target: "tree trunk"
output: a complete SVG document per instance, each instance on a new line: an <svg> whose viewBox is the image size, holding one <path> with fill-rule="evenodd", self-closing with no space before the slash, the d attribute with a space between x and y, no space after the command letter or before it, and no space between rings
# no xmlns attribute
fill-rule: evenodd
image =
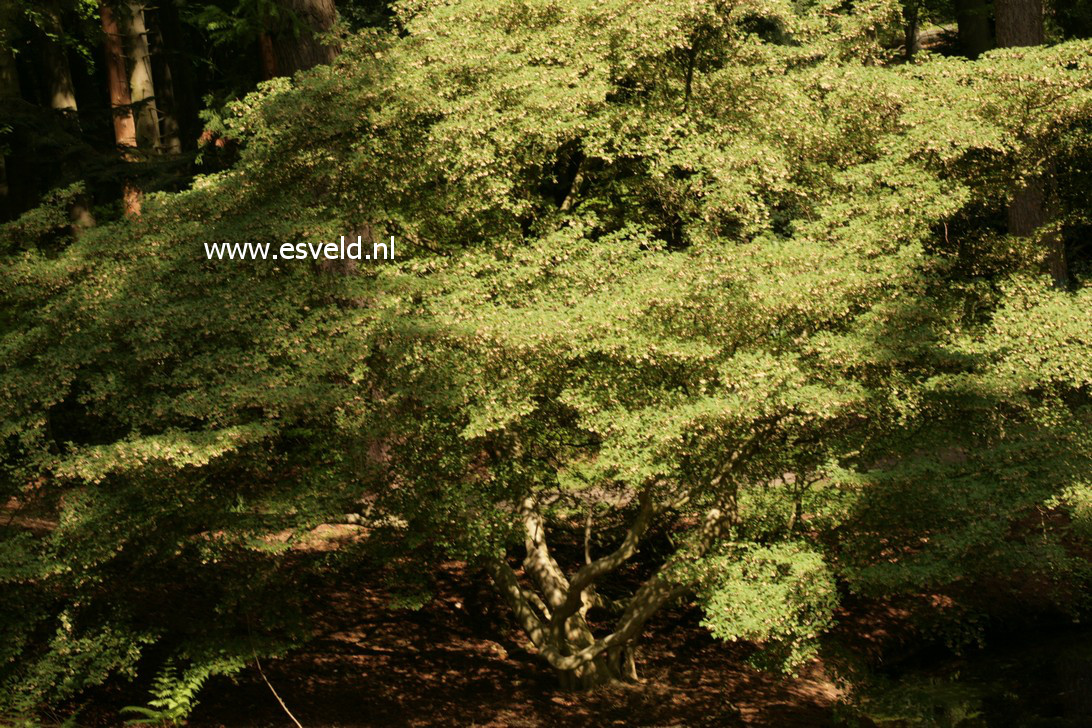
<svg viewBox="0 0 1092 728"><path fill-rule="evenodd" d="M22 98L19 85L19 71L15 64L15 54L12 48L12 23L15 13L15 4L6 0L0 0L0 103L7 104L7 99L17 99ZM8 185L8 158L0 153L0 220L12 219L19 209L12 198L11 189Z"/></svg>
<svg viewBox="0 0 1092 728"><path fill-rule="evenodd" d="M260 36L259 41L263 80L268 80L277 76L277 65L272 36L268 33L263 32Z"/></svg>
<svg viewBox="0 0 1092 728"><path fill-rule="evenodd" d="M1043 8L1041 0L996 0L995 5L997 39L999 47L1021 47L1039 45L1044 41L1043 20ZM1007 211L1008 230L1010 234L1025 237L1033 236L1048 221L1047 202L1049 182L1053 177L1053 165L1049 164L1045 173L1039 177L1028 180L1025 186L1016 191ZM1046 249L1046 268L1056 286L1064 285L1068 277L1067 265L1063 240L1058 232L1047 232L1042 241Z"/></svg>
<svg viewBox="0 0 1092 728"><path fill-rule="evenodd" d="M1047 197L1049 182L1053 177L1053 165L1049 165L1046 173L1039 177L1028 180L1025 186L1016 191L1007 209L1008 234L1023 237L1031 237L1049 221ZM1045 271L1049 273L1055 285L1059 287L1066 285L1068 277L1068 270L1063 237L1058 231L1047 231L1042 236L1041 242L1045 249Z"/></svg>
<svg viewBox="0 0 1092 728"><path fill-rule="evenodd" d="M558 675L563 689L586 689L616 682L637 680L633 648L647 622L662 606L688 592L692 585L676 583L670 574L677 559L699 558L717 541L735 510L733 493L727 494L705 512L692 543L674 555L640 585L625 603L609 634L597 639L585 617L590 608L605 606L594 590L597 581L621 567L633 556L654 515L669 508L670 504L656 505L650 488L636 493L636 511L619 546L607 555L585 562L569 579L549 550L541 502L532 494L519 504L525 533L524 571L531 588L525 587L504 556L489 563L492 580L531 642ZM725 471L740 458L737 451Z"/></svg>
<svg viewBox="0 0 1092 728"><path fill-rule="evenodd" d="M166 138L173 132L173 127L177 127L180 149L193 147L200 131L196 90L192 66L181 50L187 47L175 0L163 0L157 7L155 12L159 54L162 59L164 74L169 80L164 91L170 94L170 107L164 117L163 133Z"/></svg>
<svg viewBox="0 0 1092 728"><path fill-rule="evenodd" d="M9 99L20 99L21 95L15 57L11 47L10 38L9 12L14 9L9 6L5 8L4 17L0 17L0 103L5 103ZM6 157L0 153L0 220L7 220L13 218L16 211L16 207L11 198L7 172L8 166Z"/></svg>
<svg viewBox="0 0 1092 728"><path fill-rule="evenodd" d="M71 132L78 134L80 126L76 96L67 52L63 42L64 32L60 10L55 2L47 2L42 6L43 32L40 44L40 56L48 89L47 94L51 108L59 114ZM85 193L75 198L69 210L72 234L77 237L82 231L95 225L95 220L91 212L91 201ZM71 161L72 168L63 170L67 180L80 179L82 175L79 162Z"/></svg>
<svg viewBox="0 0 1092 728"><path fill-rule="evenodd" d="M115 16L107 1L100 4L101 19L103 28L107 78L111 104L116 143L124 158L129 161L134 161L137 144L137 136L120 30ZM140 191L132 181L128 179L123 184L123 199L125 213L130 216L140 215Z"/></svg>
<svg viewBox="0 0 1092 728"><path fill-rule="evenodd" d="M160 142L163 151L170 154L180 154L182 149L180 125L177 113L177 102L174 85L173 66L167 56L162 29L165 9L161 7L150 13L146 11L145 18L149 31L150 60L157 90L156 99L156 106L160 119Z"/></svg>
<svg viewBox="0 0 1092 728"><path fill-rule="evenodd" d="M322 64L328 64L337 56L338 48L324 43L320 36L330 31L336 20L337 14L334 0L279 0L290 18L294 15L295 21L271 34L274 63L271 69L266 58L266 51L263 46L263 68L268 75L288 75Z"/></svg>
<svg viewBox="0 0 1092 728"><path fill-rule="evenodd" d="M140 147L158 151L160 144L159 120L156 105L154 80L149 50L148 35L144 14L143 3L129 0L124 15L126 36L130 59L129 84L133 101L137 143Z"/></svg>
<svg viewBox="0 0 1092 728"><path fill-rule="evenodd" d="M904 7L905 35L905 60L912 61L918 45L919 7L917 0L909 0Z"/></svg>
<svg viewBox="0 0 1092 728"><path fill-rule="evenodd" d="M1016 47L1038 45L1042 44L1044 39L1043 26L1043 9L1041 0L995 0L995 18L997 42L998 47Z"/></svg>
<svg viewBox="0 0 1092 728"><path fill-rule="evenodd" d="M622 683L624 680L617 661L611 659L609 655L601 655L585 665L574 670L558 672L560 687L565 690L588 690L608 685Z"/></svg>
<svg viewBox="0 0 1092 728"><path fill-rule="evenodd" d="M41 8L43 31L39 47L45 78L48 86L47 93L51 108L59 112L67 118L74 119L78 108L67 54L63 41L64 33L59 10L55 2L46 2Z"/></svg>
<svg viewBox="0 0 1092 728"><path fill-rule="evenodd" d="M955 0L955 10L957 23L959 43L964 55L973 59L994 47L993 33L992 33L987 0Z"/></svg>

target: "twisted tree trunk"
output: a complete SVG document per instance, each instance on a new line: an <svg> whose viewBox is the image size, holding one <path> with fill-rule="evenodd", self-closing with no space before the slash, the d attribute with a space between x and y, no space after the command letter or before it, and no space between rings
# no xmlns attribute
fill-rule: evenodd
<svg viewBox="0 0 1092 728"><path fill-rule="evenodd" d="M636 553L638 544L655 516L676 506L679 502L655 504L651 488L637 494L637 509L621 543L613 552L584 564L569 580L551 553L546 538L545 522L541 514L541 505L534 496L526 498L520 508L525 534L525 552L523 570L531 585L526 587L504 557L495 560L489 565L493 581L532 643L557 674L562 688L569 689L588 689L612 683L636 681L635 644L645 624L662 606L688 592L691 585L676 583L669 575L677 559L699 558L716 542L730 514L723 501L706 512L693 544L667 561L624 602L609 634L596 638L585 617L590 609L609 606L595 591L596 583L623 565Z"/></svg>

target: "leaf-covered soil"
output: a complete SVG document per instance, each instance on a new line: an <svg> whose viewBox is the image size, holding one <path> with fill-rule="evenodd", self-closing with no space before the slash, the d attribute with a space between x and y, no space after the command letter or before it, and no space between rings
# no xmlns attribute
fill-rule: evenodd
<svg viewBox="0 0 1092 728"><path fill-rule="evenodd" d="M494 613L486 583L457 564L448 564L436 577L436 598L419 610L389 609L386 595L366 587L332 590L323 601L319 633L313 641L283 659L263 662L265 676L302 726L830 726L838 691L818 664L794 678L764 674L745 665L745 648L715 642L700 626L695 612L668 612L650 625L638 659L641 684L576 694L559 690L553 678L524 647L517 632L503 630L503 614ZM231 680L222 677L210 682L191 721L191 726L291 726L289 719L256 669L252 668Z"/></svg>

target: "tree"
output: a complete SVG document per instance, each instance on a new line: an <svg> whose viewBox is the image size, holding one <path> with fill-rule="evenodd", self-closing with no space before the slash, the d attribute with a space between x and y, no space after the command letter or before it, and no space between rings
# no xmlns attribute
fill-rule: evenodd
<svg viewBox="0 0 1092 728"><path fill-rule="evenodd" d="M337 16L334 0L276 0L281 9L267 36L269 49L263 44L262 48L263 58L269 75L290 75L301 70L306 70L320 64L329 64L336 56L338 50L321 36L331 32Z"/></svg>
<svg viewBox="0 0 1092 728"><path fill-rule="evenodd" d="M238 164L177 194L149 195L141 216L92 230L64 250L44 253L64 195L3 229L0 409L4 497L57 520L50 531L0 530L0 618L14 638L2 645L5 684L26 701L57 701L168 655L202 674L247 660L251 625L271 652L307 632L286 542L359 509L371 535L359 548L400 575L425 573L434 558L459 558L488 573L543 665L571 688L635 678L643 629L672 600L694 600L714 636L754 642L763 665L789 667L815 656L844 589L898 594L916 585L978 583L983 569L1042 576L1030 554L1064 552L1066 534L1018 530L1035 508L1075 508L1091 462L1087 291L1056 291L1035 276L1036 253L995 226L1020 140L1048 152L1092 117L1088 43L888 68L876 28L898 28L897 4L842 14L784 4L460 1L400 5L396 33L362 32L332 64L270 82L224 111L223 131L241 144ZM277 251L368 229L396 237L400 257L335 275L319 260L217 260L212 245L261 241ZM189 608L157 611L148 594ZM184 587L206 583L202 602ZM960 467L936 467L939 452ZM968 552L1013 557L968 560Z"/></svg>
<svg viewBox="0 0 1092 728"><path fill-rule="evenodd" d="M12 48L12 43L14 15L14 6L5 6L4 10L0 15L0 99L8 100L21 98L18 74L15 58ZM7 216L11 205L7 168L7 144L5 140L4 148L0 149L0 212Z"/></svg>
<svg viewBox="0 0 1092 728"><path fill-rule="evenodd" d="M53 110L59 114L72 132L78 134L80 129L76 96L66 46L67 37L62 23L61 8L55 1L44 4L40 12L39 51L48 88L46 95ZM85 193L75 197L69 213L72 224L72 231L75 236L96 223L91 211L91 201ZM68 159L63 172L66 183L82 177L79 161Z"/></svg>
<svg viewBox="0 0 1092 728"><path fill-rule="evenodd" d="M984 0L955 0L955 12L960 46L967 57L974 59L994 47L994 40L988 2Z"/></svg>
<svg viewBox="0 0 1092 728"><path fill-rule="evenodd" d="M138 146L137 129L134 116L121 30L110 3L104 1L100 5L100 12L103 31L107 78L116 144L124 159L130 160L134 159L134 151ZM141 206L139 189L129 180L125 180L123 187L123 204L127 215L139 215Z"/></svg>
<svg viewBox="0 0 1092 728"><path fill-rule="evenodd" d="M153 18L155 44L157 51L151 58L155 67L154 75L160 79L156 111L162 116L162 128L161 139L165 150L174 155L183 151L183 138L191 140L197 137L192 122L196 116L193 72L190 64L182 51L185 44L177 7L174 2L164 2L156 8Z"/></svg>
<svg viewBox="0 0 1092 728"><path fill-rule="evenodd" d="M51 107L64 115L75 117L78 107L71 72L64 45L64 31L61 20L59 7L54 3L45 3L40 14L43 20L42 38L39 46L48 85L48 95Z"/></svg>
<svg viewBox="0 0 1092 728"><path fill-rule="evenodd" d="M995 18L997 45L1003 48L1029 46L1042 44L1044 40L1043 25L1043 8L1041 0L995 0Z"/></svg>
<svg viewBox="0 0 1092 728"><path fill-rule="evenodd" d="M148 31L145 21L143 3L131 1L125 4L122 14L124 21L124 45L128 50L129 71L128 78L131 100L134 105L134 112L137 145L154 152L159 150L160 143L159 120L156 103L155 87L149 50Z"/></svg>
<svg viewBox="0 0 1092 728"><path fill-rule="evenodd" d="M1024 181L1014 194L1007 211L1008 227L1011 234L1023 237L1041 234L1046 252L1046 268L1057 286L1065 285L1068 277L1064 241L1057 232L1043 229L1049 221L1048 206L1049 190L1053 173L1049 162L1046 172ZM1040 0L997 0L995 7L998 46L1003 48L1033 46L1043 44L1043 8Z"/></svg>

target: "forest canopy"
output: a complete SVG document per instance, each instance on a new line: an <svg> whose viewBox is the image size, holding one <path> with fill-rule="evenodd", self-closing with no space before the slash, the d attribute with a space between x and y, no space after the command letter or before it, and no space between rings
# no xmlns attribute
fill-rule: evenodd
<svg viewBox="0 0 1092 728"><path fill-rule="evenodd" d="M336 23L313 22L300 8L275 28L264 14L277 3L183 4L175 27L217 48L254 47L251 63L269 78L248 89L243 71L204 70L209 109L175 89L177 148L138 97L104 110L134 128L134 144L96 133L17 90L4 105L9 219L0 230L0 713L28 719L49 707L69 712L114 683L159 684L180 721L208 676L237 673L260 656L282 655L309 638L315 585L381 577L402 604L428 601L431 568L454 558L494 585L498 605L542 664L572 688L639 679L638 647L648 622L676 603L696 604L713 637L755 644L754 663L790 673L826 651L840 607L854 599L918 602L915 620L955 644L980 639L980 623L1003 610L1052 610L1076 617L1088 606L1092 502L1092 296L1088 284L1092 146L1092 41L1082 39L1080 5L1048 18L1036 41L966 53L898 48L911 7L908 3L765 0L406 0L385 8L346 4ZM341 239L397 243L398 257L382 261L212 259L207 247L224 243L323 244ZM4 27L37 53L64 36L80 54L80 34L49 36L37 7ZM128 24L133 4L78 3L63 18ZM356 535L319 556L300 554L320 526L350 520ZM150 22L171 63L171 2ZM34 173L36 153L70 160Z"/></svg>

